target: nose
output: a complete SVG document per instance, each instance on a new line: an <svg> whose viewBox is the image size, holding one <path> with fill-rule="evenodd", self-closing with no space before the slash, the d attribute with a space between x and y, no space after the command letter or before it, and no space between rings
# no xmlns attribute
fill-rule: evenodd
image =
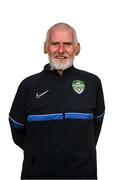
<svg viewBox="0 0 120 180"><path fill-rule="evenodd" d="M59 46L58 52L60 53L64 53L65 52L65 48L63 43L62 42Z"/></svg>

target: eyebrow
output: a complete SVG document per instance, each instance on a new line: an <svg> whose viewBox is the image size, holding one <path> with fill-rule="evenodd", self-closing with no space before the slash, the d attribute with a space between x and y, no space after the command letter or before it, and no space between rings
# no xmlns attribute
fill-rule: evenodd
<svg viewBox="0 0 120 180"><path fill-rule="evenodd" d="M48 43L53 43L60 44L62 42L58 41L48 41ZM64 41L63 44L71 44L75 42L72 41Z"/></svg>

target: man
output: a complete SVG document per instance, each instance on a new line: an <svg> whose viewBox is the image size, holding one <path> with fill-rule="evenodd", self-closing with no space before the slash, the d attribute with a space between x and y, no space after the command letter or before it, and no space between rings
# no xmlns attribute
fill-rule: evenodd
<svg viewBox="0 0 120 180"><path fill-rule="evenodd" d="M85 71L79 70L74 67L73 64L74 57L78 55L80 51L80 45L78 42L75 30L67 24L63 23L57 23L48 30L46 40L44 46L44 52L48 54L49 64L45 65L44 70L36 75L33 75L23 80L18 89L9 116L13 139L16 144L24 150L24 160L21 178L24 179L97 179L96 158L96 146L100 132L104 114L105 107L101 82L97 76Z"/></svg>

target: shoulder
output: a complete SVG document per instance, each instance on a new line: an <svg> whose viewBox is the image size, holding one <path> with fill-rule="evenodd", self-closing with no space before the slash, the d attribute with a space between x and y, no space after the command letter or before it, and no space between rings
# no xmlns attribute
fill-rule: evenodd
<svg viewBox="0 0 120 180"><path fill-rule="evenodd" d="M19 88L25 89L29 89L35 85L33 84L35 84L40 81L40 80L43 76L44 75L43 71L38 73L37 73L29 76L24 79L20 82Z"/></svg>
<svg viewBox="0 0 120 180"><path fill-rule="evenodd" d="M89 80L96 81L96 82L100 81L100 79L97 75L87 71L75 68L75 72L84 78Z"/></svg>
<svg viewBox="0 0 120 180"><path fill-rule="evenodd" d="M77 75L77 77L79 77L86 82L91 85L92 85L97 88L97 87L101 86L101 80L97 75L87 71L75 68L75 72Z"/></svg>

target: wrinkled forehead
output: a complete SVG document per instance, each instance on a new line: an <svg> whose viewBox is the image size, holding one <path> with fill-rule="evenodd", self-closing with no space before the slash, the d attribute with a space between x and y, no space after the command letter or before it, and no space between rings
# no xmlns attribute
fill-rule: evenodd
<svg viewBox="0 0 120 180"><path fill-rule="evenodd" d="M64 42L70 41L74 41L75 39L74 38L74 34L72 29L71 28L63 27L53 27L55 28L51 28L49 31L48 36L48 41L66 41Z"/></svg>

